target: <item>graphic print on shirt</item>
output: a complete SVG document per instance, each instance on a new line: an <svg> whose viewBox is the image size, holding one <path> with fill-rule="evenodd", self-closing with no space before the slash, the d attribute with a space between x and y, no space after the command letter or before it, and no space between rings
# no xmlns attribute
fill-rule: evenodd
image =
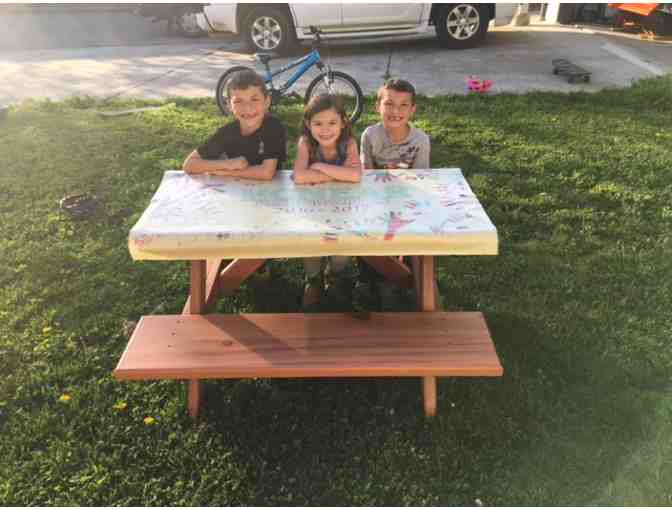
<svg viewBox="0 0 672 510"><path fill-rule="evenodd" d="M393 168L406 169L413 168L417 156L420 150L420 146L408 142L401 144L385 144L383 147L382 152L387 155L397 153L393 163L384 163L374 159L374 165L376 169L395 169Z"/></svg>

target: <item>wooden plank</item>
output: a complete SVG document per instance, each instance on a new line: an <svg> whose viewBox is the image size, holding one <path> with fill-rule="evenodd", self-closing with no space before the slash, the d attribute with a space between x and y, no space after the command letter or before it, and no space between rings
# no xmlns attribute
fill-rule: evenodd
<svg viewBox="0 0 672 510"><path fill-rule="evenodd" d="M182 379L270 377L475 376L501 376L503 371L482 314L463 312L411 312L407 313L335 314L248 314L239 315L147 316L141 319L114 373L118 379Z"/></svg>
<svg viewBox="0 0 672 510"><path fill-rule="evenodd" d="M207 259L207 276L205 286L205 311L214 305L219 294L219 274L224 261L223 259ZM189 296L184 306L182 314L186 314L190 313L191 297Z"/></svg>
<svg viewBox="0 0 672 510"><path fill-rule="evenodd" d="M189 305L187 314L198 314L203 313L205 305L205 284L206 262L205 260L197 260L191 261L190 272L190 294L188 302Z"/></svg>
<svg viewBox="0 0 672 510"><path fill-rule="evenodd" d="M404 287L411 287L413 284L413 276L411 271L402 261L400 257L386 257L362 256L361 259L370 266L387 279Z"/></svg>
<svg viewBox="0 0 672 510"><path fill-rule="evenodd" d="M420 259L419 273L418 277L419 283L419 298L420 310L424 312L435 312L437 304L435 271L434 268L434 256L422 256ZM422 381L423 387L423 400L426 417L432 417L436 415L437 403L437 384L436 377L432 376L425 376Z"/></svg>
<svg viewBox="0 0 672 510"><path fill-rule="evenodd" d="M437 384L436 377L432 376L423 377L423 399L425 414L428 417L433 417L436 415L437 407Z"/></svg>
<svg viewBox="0 0 672 510"><path fill-rule="evenodd" d="M413 272L413 281L419 310L422 310L422 285L421 276L423 268L422 262L422 257L414 256L411 257L411 261ZM434 310L438 310L441 300L437 281L434 276L434 300L435 306Z"/></svg>
<svg viewBox="0 0 672 510"><path fill-rule="evenodd" d="M421 299L422 294L421 283L421 274L422 270L421 257L417 256L412 256L411 261L413 276L414 288L416 296L416 301L419 309L420 309Z"/></svg>
<svg viewBox="0 0 672 510"><path fill-rule="evenodd" d="M230 295L238 289L244 280L250 276L262 266L266 259L235 259L221 273L219 279L219 290L225 295Z"/></svg>
<svg viewBox="0 0 672 510"><path fill-rule="evenodd" d="M239 288L240 284L248 277L256 271L264 263L265 259L237 259L232 261L222 270L224 259L207 259L207 277L205 289L205 311L214 305L219 294L230 295ZM190 296L184 306L183 313L187 313L190 306Z"/></svg>
<svg viewBox="0 0 672 510"><path fill-rule="evenodd" d="M188 316L192 314L199 315L204 312L206 301L206 278L205 280L207 264L205 260L197 260L191 262L190 271L190 294L188 300L188 306L185 305L186 311L183 312L183 316ZM191 378L187 384L187 405L189 415L193 418L197 418L201 405L201 385L197 378Z"/></svg>
<svg viewBox="0 0 672 510"><path fill-rule="evenodd" d="M418 309L421 311L436 311L439 303L439 292L434 269L434 257L414 256L411 259L413 271L413 277ZM433 291L433 296L428 294Z"/></svg>
<svg viewBox="0 0 672 510"><path fill-rule="evenodd" d="M202 389L201 382L197 379L192 379L187 382L187 405L188 413L193 419L197 418L200 412L202 401Z"/></svg>
<svg viewBox="0 0 672 510"><path fill-rule="evenodd" d="M422 256L420 283L421 291L420 307L421 311L435 311L437 303L436 301L435 288L436 283L435 279L434 260L434 256Z"/></svg>

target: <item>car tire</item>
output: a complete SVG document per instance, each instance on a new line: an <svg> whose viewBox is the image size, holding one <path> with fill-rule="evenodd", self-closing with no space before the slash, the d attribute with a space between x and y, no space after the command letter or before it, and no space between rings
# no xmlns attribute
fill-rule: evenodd
<svg viewBox="0 0 672 510"><path fill-rule="evenodd" d="M489 11L486 5L478 4L447 4L439 8L435 20L436 35L440 45L445 48L452 49L464 49L476 46L484 40L490 19Z"/></svg>
<svg viewBox="0 0 672 510"><path fill-rule="evenodd" d="M242 27L243 37L246 45L251 52L274 52L280 54L288 54L295 44L296 40L293 24L286 13L281 10L276 8L269 7L267 8L256 8L246 17Z"/></svg>
<svg viewBox="0 0 672 510"><path fill-rule="evenodd" d="M186 37L195 38L203 36L205 33L198 24L197 19L197 13L187 9L182 9L177 12L172 21L174 27L179 34Z"/></svg>

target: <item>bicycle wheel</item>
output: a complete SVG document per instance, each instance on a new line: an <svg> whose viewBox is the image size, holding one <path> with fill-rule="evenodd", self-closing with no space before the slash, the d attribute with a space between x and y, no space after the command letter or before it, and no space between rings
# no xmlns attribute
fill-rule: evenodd
<svg viewBox="0 0 672 510"><path fill-rule="evenodd" d="M228 116L231 114L229 107L229 103L226 88L228 82L234 73L246 70L254 71L253 69L245 66L236 66L225 71L219 79L216 88L216 101L219 108L223 115Z"/></svg>
<svg viewBox="0 0 672 510"><path fill-rule="evenodd" d="M330 94L338 96L342 101L351 123L353 126L360 116L363 109L364 97L361 89L357 82L350 76L345 73L337 71L326 72L321 74L312 81L308 87L305 97L305 103L308 103L312 97L324 94Z"/></svg>

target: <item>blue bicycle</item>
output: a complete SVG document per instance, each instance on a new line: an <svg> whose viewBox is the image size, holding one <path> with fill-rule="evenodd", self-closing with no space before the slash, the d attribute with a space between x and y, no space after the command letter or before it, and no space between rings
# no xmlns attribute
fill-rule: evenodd
<svg viewBox="0 0 672 510"><path fill-rule="evenodd" d="M289 91L296 81L312 67L316 66L321 73L310 83L306 91L304 100L306 104L312 97L324 94L332 94L340 97L352 124L357 121L363 111L364 96L358 83L350 76L344 72L332 70L330 66L322 61L318 48L321 41L319 28L311 27L313 38L312 51L300 59L291 62L272 72L268 63L276 56L269 53L256 53L255 56L266 68L265 82L271 98L271 105L277 105L285 96L297 96L297 94ZM254 70L245 66L236 66L227 70L219 79L216 89L216 100L219 108L224 115L230 115L229 103L227 95L227 84L234 73L245 70ZM273 78L295 67L299 67L279 89L274 85Z"/></svg>

